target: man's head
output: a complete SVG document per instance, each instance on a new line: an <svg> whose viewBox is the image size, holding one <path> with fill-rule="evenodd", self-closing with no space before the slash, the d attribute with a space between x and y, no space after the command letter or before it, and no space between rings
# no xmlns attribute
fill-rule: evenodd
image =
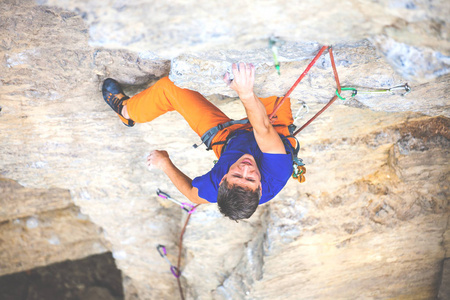
<svg viewBox="0 0 450 300"><path fill-rule="evenodd" d="M258 206L261 195L261 175L255 160L253 156L249 154L245 154L237 160L234 164L230 166L228 173L224 175L219 185L218 196L217 202L221 213L233 220L245 219L250 217L254 212Z"/></svg>

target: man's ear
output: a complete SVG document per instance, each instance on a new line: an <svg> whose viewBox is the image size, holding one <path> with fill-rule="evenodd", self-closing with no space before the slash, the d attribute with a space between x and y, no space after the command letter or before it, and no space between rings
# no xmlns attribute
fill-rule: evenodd
<svg viewBox="0 0 450 300"><path fill-rule="evenodd" d="M219 187L225 179L227 175L226 173L222 178L219 184Z"/></svg>

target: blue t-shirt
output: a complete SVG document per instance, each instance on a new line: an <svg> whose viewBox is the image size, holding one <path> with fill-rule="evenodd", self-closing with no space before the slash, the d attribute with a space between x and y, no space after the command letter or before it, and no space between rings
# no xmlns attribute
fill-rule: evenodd
<svg viewBox="0 0 450 300"><path fill-rule="evenodd" d="M219 184L224 175L229 171L230 166L236 162L239 158L245 154L251 154L254 158L261 174L261 183L262 189L261 198L259 204L263 204L276 196L286 184L292 173L292 166L293 162L292 157L293 148L289 142L284 136L280 135L285 146L287 154L274 154L262 153L256 142L253 131L241 130L233 132L233 137L230 139L226 149L218 161L210 171L204 175L195 178L192 183L198 190L198 195L202 198L212 203L216 203L217 199Z"/></svg>

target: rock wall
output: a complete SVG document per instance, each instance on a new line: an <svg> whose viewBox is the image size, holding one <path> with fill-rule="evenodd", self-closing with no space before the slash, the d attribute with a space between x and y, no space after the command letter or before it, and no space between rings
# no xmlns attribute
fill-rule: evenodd
<svg viewBox="0 0 450 300"><path fill-rule="evenodd" d="M152 149L166 149L177 166L191 177L201 175L213 166L213 153L191 148L199 139L176 113L170 113L149 123L126 128L102 100L100 89L103 78L112 77L123 83L127 94L133 95L168 73L177 84L200 91L229 116L236 119L245 116L242 106L219 80L232 62L243 59L257 63L257 93L283 95L321 45L333 42L342 84L369 87L384 87L407 82L413 87L409 95L360 96L333 106L299 135L302 146L301 156L307 165L307 181L303 185L291 180L276 199L260 207L251 219L237 223L222 218L215 205L202 205L192 217L185 233L181 281L188 299L266 299L391 298L428 299L436 297L450 279L443 276L444 260L449 257L449 115L448 26L445 20L450 8L446 2L348 1L337 9L327 1L302 2L294 5L278 1L265 3L256 7L248 3L178 2L168 4L145 2L37 1L7 1L0 3L0 175L8 182L16 181L26 189L69 191L71 199L53 201L40 198L22 202L24 213L18 217L15 203L20 201L20 189L2 191L1 226L14 227L14 220L40 214L57 207L70 207L69 222L78 216L76 205L91 222L84 238L71 244L78 258L94 252L82 246L85 240L98 241L111 252L122 272L126 298L131 299L172 299L178 296L178 287L168 265L155 250L158 244L166 245L169 259L175 264L180 231L186 216L176 205L156 197L155 190L159 187L176 198L183 199L161 171L146 169L145 157ZM335 87L328 58L324 56L300 85L292 97L307 102L310 112L296 123L300 125L332 97ZM11 259L14 248L2 246L0 254L8 263L2 275L69 258L56 251L45 260L26 259L32 251L24 250L22 267ZM281 75L276 75L266 41L271 34L285 41L280 47ZM58 226L58 236L72 235L82 229L77 227ZM3 246L13 244L19 237L13 233L1 238ZM47 251L48 242L37 248ZM33 245L31 238L20 245Z"/></svg>
<svg viewBox="0 0 450 300"><path fill-rule="evenodd" d="M47 189L41 189L25 188L13 181L0 178L0 275L28 270L40 266L45 266L57 262L82 258L87 256L106 252L109 246L107 241L103 237L101 228L91 222L88 216L81 213L79 208L74 205L71 199L69 191L55 188Z"/></svg>
<svg viewBox="0 0 450 300"><path fill-rule="evenodd" d="M407 83L406 79L400 75L377 53L376 48L367 40L351 44L335 45L333 51L340 81L342 86L357 88L361 92L351 99L351 92L342 92L343 96L352 101L338 101L344 104L352 106L367 107L373 110L390 112L411 111L433 116L438 115L449 116L449 107L448 98L450 75L444 75L434 81L430 89L430 83L409 82L414 92L406 94L404 89L385 94L364 94L364 92L379 89L385 89ZM243 52L233 51L226 52L222 51L211 52L192 55L182 55L172 60L172 66L169 78L179 86L199 91L205 95L219 94L237 98L237 94L223 83L224 70L231 72L231 63L239 61L246 61L252 63L256 66L257 76L255 86L255 93L261 97L268 97L274 95L282 96L288 91L321 48L317 43L290 43L280 47L279 55L289 57L289 61L280 63L282 76L278 75L273 65L273 61L270 50L266 49L251 50ZM317 62L313 72L304 79L291 94L292 98L309 103L327 103L335 92L336 86L329 54L326 52Z"/></svg>

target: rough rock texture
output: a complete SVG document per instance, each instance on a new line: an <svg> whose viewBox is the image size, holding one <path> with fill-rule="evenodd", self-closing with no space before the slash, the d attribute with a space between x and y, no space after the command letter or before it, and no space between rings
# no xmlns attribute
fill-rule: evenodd
<svg viewBox="0 0 450 300"><path fill-rule="evenodd" d="M279 54L285 60L281 64L281 77L274 68L270 50L266 49L252 50L247 52L229 51L221 51L189 55L183 55L173 59L170 77L178 86L199 91L205 95L219 94L236 97L236 93L225 85L223 81L223 76L226 69L231 75L231 64L240 61L249 62L255 64L257 76L255 84L255 92L258 96L267 97L274 95L283 96L291 87L319 50L321 46L315 43L290 43L280 47ZM336 45L333 52L340 80L342 86L354 87L362 91L396 86L408 82L397 74L368 41L362 41L348 45ZM344 104L350 105L362 105L375 110L392 112L405 111L412 111L430 115L442 115L449 116L450 104L448 100L450 75L444 75L434 81L431 89L429 83L408 83L414 92L403 96L406 90L385 94L359 94ZM329 56L327 53L320 58L307 76L292 93L291 97L308 103L329 101L335 92L336 86ZM343 96L350 99L352 92L343 92Z"/></svg>
<svg viewBox="0 0 450 300"><path fill-rule="evenodd" d="M172 4L137 2L133 5L124 2L58 1L63 8L38 5L33 2L8 0L0 3L0 176L16 181L27 189L69 190L72 200L91 221L101 228L108 247L122 272L126 298L131 299L172 299L178 296L178 288L167 264L156 251L157 244L166 244L169 259L175 264L180 230L186 216L177 206L154 196L158 187L177 198L183 199L162 172L145 168L145 157L151 149L166 149L177 166L191 177L201 175L212 167L214 154L190 147L199 140L177 114L169 113L151 123L126 128L103 101L100 92L102 79L113 76L125 84L126 94L134 94L170 72L181 85L189 81L205 94L220 94L209 98L234 119L244 117L242 106L220 82L220 77L233 60L245 59L258 63L258 93L283 93L292 83L322 43L334 43L342 84L370 87L384 87L412 80L413 92L407 96L357 97L345 105L335 104L299 136L302 146L301 156L307 164L307 181L303 185L291 180L277 198L260 208L250 220L235 223L221 217L215 205L202 205L192 217L185 234L181 281L189 299L322 299L339 298L385 299L389 298L432 299L446 286L442 262L449 257L449 167L448 61L448 4L444 1L430 3L418 1L347 1L337 9L328 1L307 1L291 7L281 1L268 2L256 8L249 4L201 2L183 2ZM298 124L320 109L335 91L329 60L325 56L303 81L294 97L305 101L311 110ZM389 40L435 54L436 62L418 55L407 62L426 61L407 77L389 53ZM267 37L272 33L287 41L279 50L283 57L281 78L275 73L267 47ZM8 204L0 215L6 220L14 220L18 211L28 215L55 205L52 197L47 206L36 200L34 208L18 209ZM98 240L99 232L93 229L88 235ZM18 237L13 235L4 244L13 243ZM5 246L2 256L12 257ZM50 1L38 1L39 4L57 4ZM345 22L336 22L337 17L345 17ZM8 221L1 226L14 226Z"/></svg>
<svg viewBox="0 0 450 300"><path fill-rule="evenodd" d="M162 58L172 58L187 52L196 52L223 49L231 50L258 49L267 47L267 39L272 35L284 41L318 42L322 44L339 44L345 42L353 43L366 38L372 38L389 63L408 80L424 82L450 72L450 50L448 18L450 8L446 0L429 1L421 0L392 0L372 1L362 0L340 1L329 0L287 1L240 2L236 1L211 2L206 0L188 1L181 0L171 1L169 5L163 2L139 0L132 3L125 1L79 1L39 0L41 4L57 5L78 12L89 25L90 44L94 46L127 48L138 52L149 50Z"/></svg>
<svg viewBox="0 0 450 300"><path fill-rule="evenodd" d="M440 288L438 296L438 299L446 299L450 298L450 285L448 284L450 281L450 277L449 279L450 273L450 266L449 259L444 260L442 278L440 285Z"/></svg>
<svg viewBox="0 0 450 300"><path fill-rule="evenodd" d="M254 48L266 43L266 39L271 35L275 35L285 40L300 41L318 41L322 43L336 43L344 40L357 41L372 35L385 35L390 36L403 43L432 48L446 55L450 55L449 29L446 23L450 10L445 0L429 1L420 0L404 1L387 0L373 1L355 0L340 2L330 0L320 1L307 0L295 2L272 1L239 3L234 1L214 2L203 0L193 2L179 0L171 1L170 5L153 1L138 0L132 2L107 0L100 3L92 1L75 1L39 0L39 4L56 5L75 11L81 15L89 25L90 41L93 45L112 47L125 47L136 50L148 49L165 57L177 55L189 51L205 50Z"/></svg>
<svg viewBox="0 0 450 300"><path fill-rule="evenodd" d="M41 189L25 188L13 181L0 178L0 275L12 273L71 259L77 259L107 251L107 241L103 238L101 229L90 221L88 216L81 213L78 207L73 204L68 190L56 189Z"/></svg>

